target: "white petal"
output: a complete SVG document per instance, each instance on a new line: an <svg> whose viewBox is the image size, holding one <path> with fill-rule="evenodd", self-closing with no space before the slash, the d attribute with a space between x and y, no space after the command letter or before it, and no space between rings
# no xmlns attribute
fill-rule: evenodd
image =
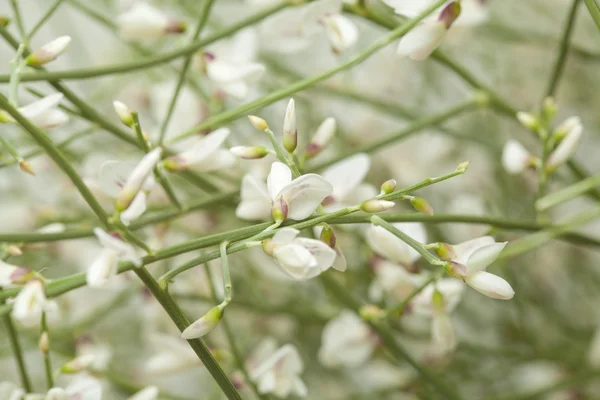
<svg viewBox="0 0 600 400"><path fill-rule="evenodd" d="M153 171L158 162L161 160L162 148L158 147L146 154L129 175L125 184L119 194L117 201L117 205L122 210L127 208L131 202L142 188Z"/></svg>
<svg viewBox="0 0 600 400"><path fill-rule="evenodd" d="M0 260L0 287L7 287L11 285L12 283L11 275L16 271L19 267L4 262Z"/></svg>
<svg viewBox="0 0 600 400"><path fill-rule="evenodd" d="M379 255L406 266L410 265L420 257L419 253L394 235L382 227L371 225L366 234L367 243ZM425 242L426 233L421 223L393 223L394 226L421 243Z"/></svg>
<svg viewBox="0 0 600 400"><path fill-rule="evenodd" d="M295 346L287 344L283 346L279 349L260 365L256 370L254 376L258 377L267 372L276 368L278 373L282 375L292 375L301 373L303 369L303 363Z"/></svg>
<svg viewBox="0 0 600 400"><path fill-rule="evenodd" d="M141 216L146 210L146 195L144 192L140 191L131 203L127 209L120 214L120 218L124 225L128 226L131 221Z"/></svg>
<svg viewBox="0 0 600 400"><path fill-rule="evenodd" d="M375 197L378 193L377 189L373 185L365 183L361 183L351 191L344 196L343 204L353 205L362 203L362 202Z"/></svg>
<svg viewBox="0 0 600 400"><path fill-rule="evenodd" d="M322 28L322 22L323 18L337 14L340 14L342 6L342 0L322 0L313 2L304 8L304 13L302 19L302 31L304 35L310 35L319 32Z"/></svg>
<svg viewBox="0 0 600 400"><path fill-rule="evenodd" d="M293 394L294 392L296 396L302 397L306 397L308 392L308 390L306 386L303 381L299 378L294 379L293 390Z"/></svg>
<svg viewBox="0 0 600 400"><path fill-rule="evenodd" d="M317 261L308 249L300 245L291 243L293 244L280 245L276 247L273 252L273 257L277 260L283 271L291 277L298 280L309 279L321 271L317 268Z"/></svg>
<svg viewBox="0 0 600 400"><path fill-rule="evenodd" d="M515 293L511 286L507 281L496 275L483 271L478 271L471 275L469 275L465 278L465 282L474 289L483 294L491 298L506 300L511 299Z"/></svg>
<svg viewBox="0 0 600 400"><path fill-rule="evenodd" d="M567 161L576 151L582 136L583 128L581 125L576 125L568 134L559 144L556 148L549 156L547 162L547 167L552 169L557 167L561 165Z"/></svg>
<svg viewBox="0 0 600 400"><path fill-rule="evenodd" d="M236 217L247 220L263 220L270 216L271 212L271 199L267 191L266 185L255 177L248 174L243 177L241 189L241 200L236 210Z"/></svg>
<svg viewBox="0 0 600 400"><path fill-rule="evenodd" d="M293 243L299 244L307 249L313 256L316 259L318 268L322 271L326 270L333 265L337 255L336 251L324 243L319 240L307 238L296 238Z"/></svg>
<svg viewBox="0 0 600 400"><path fill-rule="evenodd" d="M282 198L288 203L288 218L299 220L305 219L315 211L324 199L332 193L333 187L327 181L317 174L307 174L297 178L281 189L275 199Z"/></svg>
<svg viewBox="0 0 600 400"><path fill-rule="evenodd" d="M57 93L45 97L39 100L33 102L26 106L19 108L19 112L26 118L30 120L34 124L40 126L46 125L50 122L56 123L57 114L48 114L48 112L57 107L64 96L62 93ZM51 115L51 119L46 119Z"/></svg>
<svg viewBox="0 0 600 400"><path fill-rule="evenodd" d="M340 247L336 245L335 247L336 257L334 262L331 266L336 270L342 272L346 271L347 267L347 263L344 254L340 248Z"/></svg>
<svg viewBox="0 0 600 400"><path fill-rule="evenodd" d="M447 30L442 22L425 22L414 28L401 38L398 47L398 52L400 55L407 56L413 60L421 61L427 58L441 43L447 31Z"/></svg>
<svg viewBox="0 0 600 400"><path fill-rule="evenodd" d="M446 354L453 351L455 348L457 343L455 331L450 318L448 314L444 313L436 315L432 318L432 340L437 349Z"/></svg>
<svg viewBox="0 0 600 400"><path fill-rule="evenodd" d="M324 20L327 36L334 52L340 53L346 50L356 43L358 36L358 30L355 24L348 18L339 14L334 14L325 17Z"/></svg>
<svg viewBox="0 0 600 400"><path fill-rule="evenodd" d="M370 160L368 155L363 153L359 153L343 160L329 167L322 173L322 177L333 186L333 190L332 195L337 202L344 201L345 197L352 191L357 188L360 183L364 180L370 167Z"/></svg>
<svg viewBox="0 0 600 400"><path fill-rule="evenodd" d="M285 227L279 229L275 234L272 239L273 243L278 244L287 244L292 242L298 235L301 232L295 228Z"/></svg>
<svg viewBox="0 0 600 400"><path fill-rule="evenodd" d="M69 400L69 396L65 390L65 389L57 387L54 387L49 390L44 399L45 400Z"/></svg>
<svg viewBox="0 0 600 400"><path fill-rule="evenodd" d="M102 400L102 384L98 380L87 374L80 374L67 386L66 391L69 396L68 398L72 400L76 399L91 400Z"/></svg>
<svg viewBox="0 0 600 400"><path fill-rule="evenodd" d="M181 153L178 157L182 158L186 163L191 164L202 161L215 153L219 149L230 134L230 130L226 128L221 128L214 131L202 138L197 140L197 142L187 151Z"/></svg>
<svg viewBox="0 0 600 400"><path fill-rule="evenodd" d="M69 120L69 115L59 109L51 109L41 114L36 118L31 120L34 124L41 128L46 129L54 128L63 124Z"/></svg>
<svg viewBox="0 0 600 400"><path fill-rule="evenodd" d="M27 283L15 298L13 304L12 317L28 327L33 326L40 322L41 315L45 308L47 299L46 301L43 284L38 280L34 280Z"/></svg>
<svg viewBox="0 0 600 400"><path fill-rule="evenodd" d="M105 248L113 250L116 254L119 260L129 261L133 263L137 266L139 266L143 263L137 251L133 246L107 233L103 230L99 228L94 228L93 232L96 236L100 242Z"/></svg>
<svg viewBox="0 0 600 400"><path fill-rule="evenodd" d="M467 273L472 273L478 271L485 270L491 263L495 261L504 248L508 242L502 242L500 243L495 243L481 247L474 251L467 261Z"/></svg>
<svg viewBox="0 0 600 400"><path fill-rule="evenodd" d="M110 277L116 275L117 271L118 262L116 253L112 250L105 247L96 257L88 269L86 275L86 282L89 287L98 287L103 286Z"/></svg>
<svg viewBox="0 0 600 400"><path fill-rule="evenodd" d="M118 16L119 33L122 38L128 40L148 40L155 39L165 34L169 21L168 17L159 10L144 2L136 2L130 10Z"/></svg>
<svg viewBox="0 0 600 400"><path fill-rule="evenodd" d="M154 386L149 386L139 391L135 394L132 396L127 399L129 400L156 400L158 399L159 391L158 387Z"/></svg>
<svg viewBox="0 0 600 400"><path fill-rule="evenodd" d="M212 154L206 158L199 162L196 162L190 165L192 170L199 172L205 172L218 170L228 168L233 166L237 163L237 158L229 150L223 149L218 149Z"/></svg>
<svg viewBox="0 0 600 400"><path fill-rule="evenodd" d="M502 158L502 164L505 170L510 174L518 174L522 172L527 166L531 157L530 153L523 147L521 143L511 138L505 145L503 149Z"/></svg>
<svg viewBox="0 0 600 400"><path fill-rule="evenodd" d="M282 189L292 182L292 172L288 166L280 162L274 162L271 167L271 169L267 179L267 186L269 195L271 199L275 199Z"/></svg>
<svg viewBox="0 0 600 400"><path fill-rule="evenodd" d="M210 79L216 83L227 84L241 81L246 82L253 82L259 79L265 72L265 68L262 64L254 63L235 64L222 60L216 59L207 62L207 74Z"/></svg>
<svg viewBox="0 0 600 400"><path fill-rule="evenodd" d="M472 239L467 241L453 246L454 251L456 255L455 259L452 261L455 261L466 266L471 255L478 249L482 247L494 244L495 242L494 238L490 236L484 236L478 238Z"/></svg>
<svg viewBox="0 0 600 400"><path fill-rule="evenodd" d="M117 197L127 181L127 178L135 168L136 164L131 162L111 161L106 161L100 166L99 175L99 185L101 190L108 195L115 198Z"/></svg>

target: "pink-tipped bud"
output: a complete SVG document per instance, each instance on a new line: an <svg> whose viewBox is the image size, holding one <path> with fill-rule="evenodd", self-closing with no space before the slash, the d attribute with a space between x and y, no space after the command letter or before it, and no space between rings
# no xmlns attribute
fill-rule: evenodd
<svg viewBox="0 0 600 400"><path fill-rule="evenodd" d="M265 130L269 129L267 122L263 119L259 117L251 115L249 115L248 118L252 125L257 129L261 131L265 131Z"/></svg>
<svg viewBox="0 0 600 400"><path fill-rule="evenodd" d="M449 29L457 18L458 18L461 12L461 7L460 2L454 1L445 6L441 13L440 12L439 21L443 22L446 29Z"/></svg>
<svg viewBox="0 0 600 400"><path fill-rule="evenodd" d="M297 146L297 135L296 120L295 103L293 98L289 101L285 115L283 126L283 147L290 153L294 152Z"/></svg>
<svg viewBox="0 0 600 400"><path fill-rule="evenodd" d="M245 159L259 159L263 158L269 154L269 150L262 146L235 146L230 149L230 152L236 156Z"/></svg>
<svg viewBox="0 0 600 400"><path fill-rule="evenodd" d="M49 336L47 331L45 331L41 333L39 343L39 347L40 351L44 354L47 354L49 350L50 346L50 341Z"/></svg>
<svg viewBox="0 0 600 400"><path fill-rule="evenodd" d="M384 317L385 313L382 309L377 306L372 304L369 304L364 306L359 309L359 314L364 320L369 321L375 321L380 319Z"/></svg>
<svg viewBox="0 0 600 400"><path fill-rule="evenodd" d="M410 201L414 209L419 212L430 216L434 214L433 208L430 205L424 198L411 196Z"/></svg>
<svg viewBox="0 0 600 400"><path fill-rule="evenodd" d="M436 247L434 248L434 252L436 253L439 258L445 261L449 261L455 259L456 257L456 253L453 246L447 243L443 242L438 242Z"/></svg>
<svg viewBox="0 0 600 400"><path fill-rule="evenodd" d="M332 139L335 134L337 122L334 118L331 117L324 120L318 128L315 134L310 141L306 147L305 152L306 158L311 158L315 156L323 150Z"/></svg>
<svg viewBox="0 0 600 400"><path fill-rule="evenodd" d="M361 203L360 208L363 212L372 213L376 213L384 211L389 209L393 207L395 203L391 201L375 199L371 199Z"/></svg>
<svg viewBox="0 0 600 400"><path fill-rule="evenodd" d="M27 65L34 66L41 66L50 62L56 59L59 55L63 53L71 42L71 38L68 36L61 36L49 42L29 55L25 61Z"/></svg>
<svg viewBox="0 0 600 400"><path fill-rule="evenodd" d="M282 198L278 199L280 200L275 200L272 205L271 214L273 218L276 222L283 221L287 218L288 212L288 205L286 201Z"/></svg>
<svg viewBox="0 0 600 400"><path fill-rule="evenodd" d="M381 194L389 194L393 192L396 188L397 184L396 180L392 179L386 181L381 185L380 190Z"/></svg>
<svg viewBox="0 0 600 400"><path fill-rule="evenodd" d="M540 123L539 119L535 116L529 113L525 112L517 112L516 117L521 124L528 129L532 131L537 132L540 127Z"/></svg>
<svg viewBox="0 0 600 400"><path fill-rule="evenodd" d="M323 242L333 249L335 248L337 239L335 233L332 228L328 224L324 224L320 236L320 241Z"/></svg>
<svg viewBox="0 0 600 400"><path fill-rule="evenodd" d="M131 112L129 108L123 103L119 101L114 101L113 104L114 109L122 123L130 128L133 124L133 120Z"/></svg>
<svg viewBox="0 0 600 400"><path fill-rule="evenodd" d="M35 171L34 171L32 166L31 165L27 160L22 159L20 160L19 161L19 167L21 171L31 175L34 176L35 176Z"/></svg>

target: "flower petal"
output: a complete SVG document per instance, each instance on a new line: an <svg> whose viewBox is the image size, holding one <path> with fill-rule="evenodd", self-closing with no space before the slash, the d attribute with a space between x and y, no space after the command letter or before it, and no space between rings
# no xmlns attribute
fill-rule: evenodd
<svg viewBox="0 0 600 400"><path fill-rule="evenodd" d="M465 282L471 287L481 293L491 298L506 300L511 299L515 293L510 284L502 278L496 275L483 271L478 271L471 275L469 275L465 278Z"/></svg>
<svg viewBox="0 0 600 400"><path fill-rule="evenodd" d="M270 198L274 200L283 188L292 182L292 172L288 166L280 162L274 162L271 167L271 169L267 179L267 185L268 191Z"/></svg>
<svg viewBox="0 0 600 400"><path fill-rule="evenodd" d="M178 155L181 158L187 163L191 165L198 163L212 155L219 149L230 134L230 130L226 128L220 128L197 140L195 144L188 150Z"/></svg>
<svg viewBox="0 0 600 400"><path fill-rule="evenodd" d="M531 157L530 153L523 147L521 143L513 139L507 141L503 149L502 158L502 164L505 170L510 174L518 174L522 172L527 166Z"/></svg>
<svg viewBox="0 0 600 400"><path fill-rule="evenodd" d="M420 257L419 253L394 235L382 227L371 225L368 230L366 236L367 242L374 252L390 260L401 264L404 266L409 266ZM421 223L394 223L393 225L419 242L424 243L426 239L426 233Z"/></svg>
<svg viewBox="0 0 600 400"><path fill-rule="evenodd" d="M86 282L89 287L98 287L103 286L110 277L116 275L118 263L117 255L112 249L104 248L96 257L88 269L86 275Z"/></svg>
<svg viewBox="0 0 600 400"><path fill-rule="evenodd" d="M452 246L456 255L455 259L453 261L466 266L471 255L478 249L485 246L490 245L495 243L494 237L489 236L485 236L477 238Z"/></svg>
<svg viewBox="0 0 600 400"><path fill-rule="evenodd" d="M318 268L322 271L326 270L333 265L337 255L336 251L324 243L319 240L300 237L302 238L297 238L292 242L302 246L308 250L313 256L316 259Z"/></svg>
<svg viewBox="0 0 600 400"><path fill-rule="evenodd" d="M366 176L370 167L370 160L368 155L363 153L359 153L336 163L322 172L322 177L333 186L333 190L332 195L337 202L342 202L348 194L354 190L362 183Z"/></svg>
<svg viewBox="0 0 600 400"><path fill-rule="evenodd" d="M478 271L485 270L491 263L495 261L504 248L508 242L501 242L499 243L495 243L481 247L474 251L468 259L466 265L468 274Z"/></svg>
<svg viewBox="0 0 600 400"><path fill-rule="evenodd" d="M140 191L131 203L127 209L120 214L120 218L124 225L128 226L131 221L141 216L146 210L146 194L142 191Z"/></svg>
<svg viewBox="0 0 600 400"><path fill-rule="evenodd" d="M427 58L441 43L447 31L447 30L442 22L425 22L414 28L401 38L397 50L400 55L407 56L413 60L421 61Z"/></svg>
<svg viewBox="0 0 600 400"><path fill-rule="evenodd" d="M127 181L127 178L135 168L136 164L131 162L111 161L106 161L100 166L99 175L99 185L101 190L108 195L116 198Z"/></svg>
<svg viewBox="0 0 600 400"><path fill-rule="evenodd" d="M325 198L332 193L333 187L327 181L317 174L306 174L295 179L287 185L283 187L275 199L283 198L288 203L288 218L299 220L305 219L313 213Z"/></svg>
<svg viewBox="0 0 600 400"><path fill-rule="evenodd" d="M263 220L270 216L271 210L271 199L268 195L266 185L255 177L248 174L243 177L241 189L241 200L236 210L236 217L248 220Z"/></svg>
<svg viewBox="0 0 600 400"><path fill-rule="evenodd" d="M287 244L292 242L298 235L301 232L295 228L285 227L279 229L275 234L272 239L273 243L278 244Z"/></svg>

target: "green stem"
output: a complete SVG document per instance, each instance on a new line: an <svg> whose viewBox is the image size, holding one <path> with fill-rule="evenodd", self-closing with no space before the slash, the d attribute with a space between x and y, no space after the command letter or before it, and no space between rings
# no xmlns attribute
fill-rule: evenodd
<svg viewBox="0 0 600 400"><path fill-rule="evenodd" d="M8 152L12 157L14 161L9 164L12 165L20 163L24 159L18 152L15 147L2 136L0 136L0 143Z"/></svg>
<svg viewBox="0 0 600 400"><path fill-rule="evenodd" d="M219 247L221 262L221 266L223 278L224 293L225 297L224 302L223 301L224 306L228 305L231 301L232 297L232 286L229 268L229 263L227 253L227 247L229 243L228 241L223 241Z"/></svg>
<svg viewBox="0 0 600 400"><path fill-rule="evenodd" d="M55 0L35 26L32 29L27 36L26 42L29 43L30 41L37 32L47 21L51 17L61 4L63 0Z"/></svg>
<svg viewBox="0 0 600 400"><path fill-rule="evenodd" d="M600 9L597 4L595 0L584 0L586 6L588 10L590 15L594 21L594 22L600 31Z"/></svg>
<svg viewBox="0 0 600 400"><path fill-rule="evenodd" d="M10 4L13 11L13 16L20 36L21 36L22 40L26 40L26 31L24 26L22 17L19 6L17 0L10 0Z"/></svg>
<svg viewBox="0 0 600 400"><path fill-rule="evenodd" d="M277 157L280 161L288 166L292 172L293 179L299 177L301 174L298 168L291 158L287 156L286 151L276 138L274 134L270 128L268 128L264 131L266 132L270 141L272 145Z"/></svg>
<svg viewBox="0 0 600 400"><path fill-rule="evenodd" d="M8 313L2 314L2 319L6 329L8 337L18 369L22 387L28 393L32 392L31 382L28 374L23 355L23 351L20 344L18 335L14 326L11 315ZM0 300L0 306L3 306L4 300ZM2 294L1 290L0 294Z"/></svg>
<svg viewBox="0 0 600 400"><path fill-rule="evenodd" d="M594 189L600 185L600 173L582 180L574 184L552 193L541 198L536 202L536 209L539 211L544 211L557 205L575 198Z"/></svg>
<svg viewBox="0 0 600 400"><path fill-rule="evenodd" d="M166 115L160 129L159 144L163 143L166 134L167 128L177 103L178 97L183 86L185 79L193 58L193 53L191 53L186 56L177 82L175 90L171 98ZM198 39L204 28L215 0L205 0L200 11L199 21L191 39L192 43Z"/></svg>
<svg viewBox="0 0 600 400"><path fill-rule="evenodd" d="M189 325L189 321L179 307L167 292L161 289L158 283L147 270L145 267L134 268L134 271L159 302L180 331L183 332ZM238 392L212 355L204 343L200 338L187 341L220 387L227 398L231 400L242 400Z"/></svg>
<svg viewBox="0 0 600 400"><path fill-rule="evenodd" d="M438 0L413 19L405 23L393 30L388 34L376 41L364 50L352 58L336 67L319 74L306 78L287 87L269 94L254 101L224 112L208 119L177 136L170 141L173 142L177 141L194 134L198 131L203 129L216 127L229 122L255 109L260 108L275 102L299 91L314 85L340 72L356 66L368 58L377 51L393 42L408 32L424 18L443 4L444 0Z"/></svg>
<svg viewBox="0 0 600 400"><path fill-rule="evenodd" d="M562 36L562 39L560 43L558 54L546 92L544 97L554 96L560 79L562 75L567 58L572 34L575 26L575 21L578 8L581 2L580 0L572 0L572 4L566 21Z"/></svg>
<svg viewBox="0 0 600 400"><path fill-rule="evenodd" d="M43 312L41 319L41 331L42 335L46 335L48 339L48 348L43 350L42 350L44 361L44 366L47 384L47 389L49 390L54 387L54 379L51 360L50 353L50 344L49 333L47 323L46 312Z"/></svg>

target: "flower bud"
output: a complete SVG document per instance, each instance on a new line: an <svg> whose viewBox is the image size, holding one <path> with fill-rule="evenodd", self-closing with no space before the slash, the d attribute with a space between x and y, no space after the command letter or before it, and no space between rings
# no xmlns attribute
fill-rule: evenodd
<svg viewBox="0 0 600 400"><path fill-rule="evenodd" d="M410 201L414 209L419 212L428 215L433 215L433 209L427 201L423 198L419 197L411 196Z"/></svg>
<svg viewBox="0 0 600 400"><path fill-rule="evenodd" d="M282 198L278 199L280 200L275 200L272 205L271 214L274 220L278 222L279 221L283 221L287 218L288 212L288 205L286 201Z"/></svg>
<svg viewBox="0 0 600 400"><path fill-rule="evenodd" d="M263 119L259 117L251 115L249 115L248 118L253 126L257 129L261 131L265 131L265 130L269 129L267 122Z"/></svg>
<svg viewBox="0 0 600 400"><path fill-rule="evenodd" d="M305 152L306 158L311 158L315 156L322 151L325 147L332 139L335 134L337 124L335 118L329 117L323 121L310 141L306 147Z"/></svg>
<svg viewBox="0 0 600 400"><path fill-rule="evenodd" d="M388 194L393 192L396 188L397 184L396 180L392 179L390 179L383 183L380 188L381 194Z"/></svg>
<svg viewBox="0 0 600 400"><path fill-rule="evenodd" d="M517 112L516 117L521 124L528 129L532 131L537 132L540 127L540 123L537 117L529 113L525 112Z"/></svg>
<svg viewBox="0 0 600 400"><path fill-rule="evenodd" d="M463 280L465 275L467 274L467 270L465 265L452 261L450 261L446 263L445 268L446 271L449 275L458 279Z"/></svg>
<svg viewBox="0 0 600 400"><path fill-rule="evenodd" d="M64 364L60 367L59 372L65 374L73 374L81 372L88 368L94 361L96 357L92 354L84 354Z"/></svg>
<svg viewBox="0 0 600 400"><path fill-rule="evenodd" d="M189 340L199 338L207 334L215 328L219 323L223 316L224 306L218 305L209 310L206 314L196 321L191 324L182 332L181 337L184 339Z"/></svg>
<svg viewBox="0 0 600 400"><path fill-rule="evenodd" d="M162 165L167 171L172 172L177 172L185 170L188 166L180 157L176 156L172 156L167 158L162 161Z"/></svg>
<svg viewBox="0 0 600 400"><path fill-rule="evenodd" d="M503 300L508 300L514 297L515 292L511 286L507 281L500 277L485 271L479 271L466 277L465 282L468 285L479 292L491 298Z"/></svg>
<svg viewBox="0 0 600 400"><path fill-rule="evenodd" d="M159 147L145 155L128 177L123 187L120 192L115 204L116 210L120 212L128 208L131 203L141 189L148 176L152 173L154 168L159 161L163 150Z"/></svg>
<svg viewBox="0 0 600 400"><path fill-rule="evenodd" d="M35 171L34 171L32 166L31 165L27 160L23 159L19 160L19 166L20 170L33 176L35 176Z"/></svg>
<svg viewBox="0 0 600 400"><path fill-rule="evenodd" d="M364 320L369 321L375 321L384 317L385 313L382 309L375 305L369 304L360 308L359 313L359 314Z"/></svg>
<svg viewBox="0 0 600 400"><path fill-rule="evenodd" d="M546 165L546 169L548 172L552 172L558 167L568 161L575 152L576 151L581 139L583 129L581 125L575 125L569 132L566 137L562 140L554 150L548 157Z"/></svg>
<svg viewBox="0 0 600 400"><path fill-rule="evenodd" d="M449 29L457 18L458 18L461 12L461 6L459 1L453 1L446 6L441 12L439 17L439 21L443 22L446 29Z"/></svg>
<svg viewBox="0 0 600 400"><path fill-rule="evenodd" d="M553 119L556 114L557 110L557 105L553 97L546 97L543 102L542 109L542 113L546 121L549 121Z"/></svg>
<svg viewBox="0 0 600 400"><path fill-rule="evenodd" d="M23 255L23 253L22 249L18 246L14 245L8 245L6 249L7 253L11 255L12 256L19 256Z"/></svg>
<svg viewBox="0 0 600 400"><path fill-rule="evenodd" d="M466 161L459 164L456 169L457 172L461 172L463 173L467 171L470 165L470 162L468 161Z"/></svg>
<svg viewBox="0 0 600 400"><path fill-rule="evenodd" d="M394 202L390 201L376 199L372 199L362 202L359 208L364 212L371 213L375 213L384 211L392 208L395 204Z"/></svg>
<svg viewBox="0 0 600 400"><path fill-rule="evenodd" d="M560 141L573 131L580 130L578 129L583 129L580 118L576 116L573 116L565 120L557 127L553 133L554 140Z"/></svg>
<svg viewBox="0 0 600 400"><path fill-rule="evenodd" d="M49 343L50 341L49 336L47 331L45 331L41 333L39 343L39 347L40 351L44 354L47 354L49 350Z"/></svg>
<svg viewBox="0 0 600 400"><path fill-rule="evenodd" d="M235 146L230 149L231 153L241 158L246 159L259 159L263 158L269 154L269 150L262 146Z"/></svg>
<svg viewBox="0 0 600 400"><path fill-rule="evenodd" d="M329 224L324 224L320 236L320 241L323 242L333 249L335 248L337 239L335 233Z"/></svg>
<svg viewBox="0 0 600 400"><path fill-rule="evenodd" d="M6 16L0 16L0 25L1 27L5 27L8 26L11 20Z"/></svg>
<svg viewBox="0 0 600 400"><path fill-rule="evenodd" d="M56 59L60 54L64 52L70 43L72 39L68 36L61 36L49 42L29 55L25 61L27 65L34 66L41 66L50 62Z"/></svg>
<svg viewBox="0 0 600 400"><path fill-rule="evenodd" d="M437 245L434 249L434 251L439 258L445 261L449 261L455 259L456 257L456 253L453 246L447 243L443 242L439 242L435 245Z"/></svg>
<svg viewBox="0 0 600 400"><path fill-rule="evenodd" d="M290 153L294 152L297 146L297 133L296 122L295 103L293 98L289 101L285 115L283 126L283 147Z"/></svg>
<svg viewBox="0 0 600 400"><path fill-rule="evenodd" d="M113 106L121 122L125 125L129 127L133 126L133 120L130 109L123 103L119 101L114 101Z"/></svg>

